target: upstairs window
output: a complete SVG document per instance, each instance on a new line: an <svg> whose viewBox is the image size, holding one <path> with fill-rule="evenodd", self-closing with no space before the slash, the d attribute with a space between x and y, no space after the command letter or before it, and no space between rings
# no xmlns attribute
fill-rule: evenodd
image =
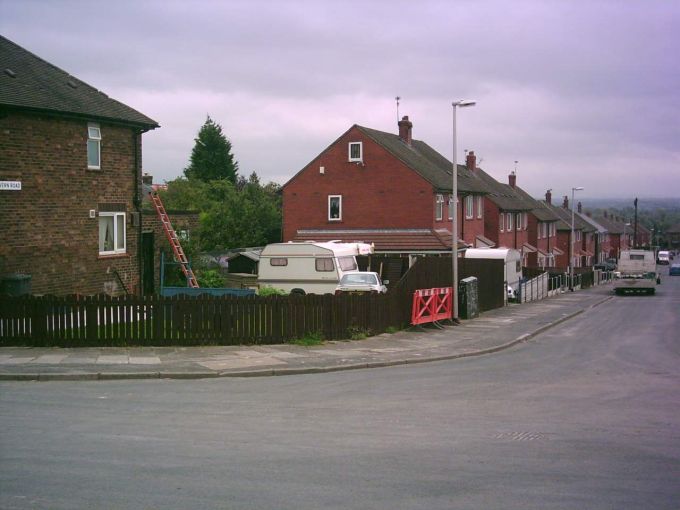
<svg viewBox="0 0 680 510"><path fill-rule="evenodd" d="M477 198L477 218L481 220L483 213L483 199L482 195L479 195L475 198Z"/></svg>
<svg viewBox="0 0 680 510"><path fill-rule="evenodd" d="M98 124L90 123L88 125L87 156L88 169L101 169L101 131Z"/></svg>
<svg viewBox="0 0 680 510"><path fill-rule="evenodd" d="M512 213L507 213L506 218L507 222L506 229L508 231L512 231L513 227L513 217Z"/></svg>
<svg viewBox="0 0 680 510"><path fill-rule="evenodd" d="M518 231L522 229L522 224L523 214L521 213L517 213L516 216L515 220L516 222L516 230L518 230Z"/></svg>
<svg viewBox="0 0 680 510"><path fill-rule="evenodd" d="M453 199L453 195L449 195L448 202L448 219L451 220L453 219L453 214L455 203Z"/></svg>
<svg viewBox="0 0 680 510"><path fill-rule="evenodd" d="M126 214L122 212L99 212L99 251L100 255L106 255L126 253Z"/></svg>
<svg viewBox="0 0 680 510"><path fill-rule="evenodd" d="M436 220L439 221L443 219L443 207L444 199L442 194L437 194L436 197L436 211L435 209Z"/></svg>
<svg viewBox="0 0 680 510"><path fill-rule="evenodd" d="M362 162L363 160L362 142L350 142L348 148L349 162Z"/></svg>
<svg viewBox="0 0 680 510"><path fill-rule="evenodd" d="M341 221L342 217L342 195L328 195L328 221Z"/></svg>
<svg viewBox="0 0 680 510"><path fill-rule="evenodd" d="M468 194L465 198L465 218L467 219L471 219L474 217L474 213L473 208L474 207L473 196Z"/></svg>

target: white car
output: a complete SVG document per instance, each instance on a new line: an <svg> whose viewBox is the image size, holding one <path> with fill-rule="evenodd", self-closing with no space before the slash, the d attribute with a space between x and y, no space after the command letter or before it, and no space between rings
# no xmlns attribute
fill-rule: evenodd
<svg viewBox="0 0 680 510"><path fill-rule="evenodd" d="M374 272L365 272L356 271L344 273L335 290L336 295L344 293L361 293L365 292L374 293L387 293L386 284L390 282L385 280L385 284L382 283L379 275Z"/></svg>
<svg viewBox="0 0 680 510"><path fill-rule="evenodd" d="M507 287L507 299L510 301L512 301L516 299L517 298L517 294L515 290L509 285Z"/></svg>

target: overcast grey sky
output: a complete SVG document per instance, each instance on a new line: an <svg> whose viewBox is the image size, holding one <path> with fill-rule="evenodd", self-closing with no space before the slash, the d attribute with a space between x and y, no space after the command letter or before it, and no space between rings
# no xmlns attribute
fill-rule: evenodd
<svg viewBox="0 0 680 510"><path fill-rule="evenodd" d="M483 168L503 183L518 160L518 184L536 197L552 187L554 197L570 193L571 186L585 186L584 197L680 197L680 2L671 0L503 1L467 0L435 1L124 1L0 0L0 33L39 56L160 122L161 128L144 135L144 169L159 182L180 176L187 163L194 139L207 114L220 123L232 144L242 175L256 171L264 181L284 183L354 123L397 133L396 95L402 96L399 114L411 117L414 138L423 140L450 159L452 154L451 100L475 98L479 105L458 112L459 163L463 161L463 149L475 150Z"/></svg>

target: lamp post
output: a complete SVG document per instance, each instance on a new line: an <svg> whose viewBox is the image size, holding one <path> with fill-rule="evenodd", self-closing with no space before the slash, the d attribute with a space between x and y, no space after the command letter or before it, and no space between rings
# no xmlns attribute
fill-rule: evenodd
<svg viewBox="0 0 680 510"><path fill-rule="evenodd" d="M477 101L471 100L460 100L452 102L453 116L452 124L453 132L452 138L453 144L452 175L452 198L453 202L452 221L452 294L453 298L452 307L452 319L455 323L459 323L458 304L458 264L457 260L458 256L458 248L457 205L458 201L457 196L457 150L456 117L458 107L470 107L475 105Z"/></svg>
<svg viewBox="0 0 680 510"><path fill-rule="evenodd" d="M570 248L570 263L569 267L570 271L570 289L573 293L573 283L574 251L574 221L575 217L574 206L574 199L575 191L580 191L584 189L583 187L572 187L571 208L571 225Z"/></svg>

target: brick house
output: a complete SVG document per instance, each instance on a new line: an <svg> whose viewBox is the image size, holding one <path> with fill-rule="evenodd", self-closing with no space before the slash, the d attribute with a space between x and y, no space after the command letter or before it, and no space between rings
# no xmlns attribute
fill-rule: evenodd
<svg viewBox="0 0 680 510"><path fill-rule="evenodd" d="M609 214L605 210L602 216L594 219L606 228L609 234L609 238L610 242L608 258L614 258L618 259L621 250L626 250L632 247L633 230L629 223L614 215Z"/></svg>
<svg viewBox="0 0 680 510"><path fill-rule="evenodd" d="M557 264L555 259L556 255L555 250L557 238L557 225L559 218L542 203L534 199L520 187L516 185L515 190L524 200L527 204L533 207L528 213L528 242L529 248L535 247L535 251L530 250L527 254L527 266L546 268L553 267ZM551 193L549 190L546 194L546 201L551 202Z"/></svg>
<svg viewBox="0 0 680 510"><path fill-rule="evenodd" d="M11 184L12 188L0 187L0 274L22 273L31 275L32 292L36 294L53 294L138 293L142 279L141 250L141 204L142 133L158 127L155 121L106 95L8 40L0 35L0 147L0 181Z"/></svg>
<svg viewBox="0 0 680 510"><path fill-rule="evenodd" d="M412 123L406 116L398 123L399 135L355 125L350 128L287 182L282 189L284 241L323 240L361 241L374 243L376 253L405 255L450 253L452 241L452 163L425 143L412 138ZM486 192L483 184L473 177L466 166L457 165L459 238L468 245L477 246L484 232L483 196ZM465 249L465 244L459 242L458 249Z"/></svg>
<svg viewBox="0 0 680 510"><path fill-rule="evenodd" d="M595 220L590 212L583 212L581 203L579 201L576 214L578 214L580 218L590 224L595 230L593 234L594 240L594 250L595 256L593 264L603 262L609 257L610 247L609 233L605 226L604 226Z"/></svg>
<svg viewBox="0 0 680 510"><path fill-rule="evenodd" d="M559 267L569 267L570 242L573 250L573 267L585 267L592 266L595 262L595 237L596 229L589 223L584 220L574 211L574 236L571 240L571 230L572 212L569 206L569 198L565 196L561 207L544 202L562 221L557 223L557 247L565 253L556 259L556 265Z"/></svg>

